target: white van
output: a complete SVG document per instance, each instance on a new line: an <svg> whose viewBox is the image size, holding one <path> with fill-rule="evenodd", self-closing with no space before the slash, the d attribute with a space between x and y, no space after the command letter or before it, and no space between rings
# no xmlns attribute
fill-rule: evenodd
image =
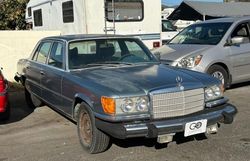
<svg viewBox="0 0 250 161"><path fill-rule="evenodd" d="M59 30L63 35L70 34L113 34L130 35L138 37L151 49L161 45L161 0L30 0L27 6L26 17L26 22L30 24L33 30Z"/></svg>

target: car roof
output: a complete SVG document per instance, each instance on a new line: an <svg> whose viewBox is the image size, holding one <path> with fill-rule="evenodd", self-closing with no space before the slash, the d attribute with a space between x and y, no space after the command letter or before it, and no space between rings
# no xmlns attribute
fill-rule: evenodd
<svg viewBox="0 0 250 161"><path fill-rule="evenodd" d="M70 41L77 40L94 39L101 39L118 38L134 38L134 37L122 35L117 35L101 34L78 34L74 35L67 35L55 36L47 37L41 40L55 39L57 40Z"/></svg>
<svg viewBox="0 0 250 161"><path fill-rule="evenodd" d="M196 23L197 24L210 23L214 23L227 22L232 23L242 21L249 20L250 22L250 16L242 16L238 17L232 17L220 18L208 20Z"/></svg>

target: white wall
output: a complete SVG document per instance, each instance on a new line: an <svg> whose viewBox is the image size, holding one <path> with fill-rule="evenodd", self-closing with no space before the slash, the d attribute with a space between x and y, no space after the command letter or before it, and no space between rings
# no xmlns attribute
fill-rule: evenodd
<svg viewBox="0 0 250 161"><path fill-rule="evenodd" d="M0 31L0 67L2 67L4 76L10 81L14 81L14 76L17 70L16 69L17 61L20 59L29 57L33 49L36 44L40 39L49 36L61 35L59 31Z"/></svg>

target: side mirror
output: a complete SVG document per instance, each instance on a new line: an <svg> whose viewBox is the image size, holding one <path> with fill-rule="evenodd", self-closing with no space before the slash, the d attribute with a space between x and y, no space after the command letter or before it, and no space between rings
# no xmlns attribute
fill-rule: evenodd
<svg viewBox="0 0 250 161"><path fill-rule="evenodd" d="M160 52L156 52L157 53L154 53L155 56L159 61L161 58Z"/></svg>
<svg viewBox="0 0 250 161"><path fill-rule="evenodd" d="M224 43L224 47L231 46L232 46L232 44L231 39L227 39L225 45Z"/></svg>
<svg viewBox="0 0 250 161"><path fill-rule="evenodd" d="M249 42L249 38L238 36L237 37L233 37L231 40L231 44L233 45L237 45L245 43L248 43Z"/></svg>

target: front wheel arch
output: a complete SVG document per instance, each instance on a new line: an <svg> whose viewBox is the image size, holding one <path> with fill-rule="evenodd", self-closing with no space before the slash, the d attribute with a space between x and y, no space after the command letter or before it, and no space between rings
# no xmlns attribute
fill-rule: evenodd
<svg viewBox="0 0 250 161"><path fill-rule="evenodd" d="M232 79L231 76L228 66L226 64L222 63L218 62L220 63L215 63L211 65L208 67L206 72L207 74L211 74L210 71L211 73L211 69L218 67L223 69L224 70L225 70L227 76L226 80L227 79L225 87L228 88L231 86Z"/></svg>
<svg viewBox="0 0 250 161"><path fill-rule="evenodd" d="M72 114L73 114L72 118L76 120L77 120L77 118L81 104L83 103L89 106L87 107L90 107L90 110L92 110L90 104L82 98L78 97L76 97L74 103L73 102L73 107Z"/></svg>

